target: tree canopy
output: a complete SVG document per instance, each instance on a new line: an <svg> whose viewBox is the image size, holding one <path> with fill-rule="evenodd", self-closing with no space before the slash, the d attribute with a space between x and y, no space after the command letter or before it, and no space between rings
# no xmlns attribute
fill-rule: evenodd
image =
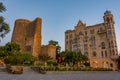
<svg viewBox="0 0 120 80"><path fill-rule="evenodd" d="M57 59L60 53L61 49L60 45L59 45L58 41L50 40L49 43L49 45L53 45L56 46L56 59Z"/></svg>
<svg viewBox="0 0 120 80"><path fill-rule="evenodd" d="M26 64L30 65L34 63L35 59L33 55L30 53L26 53L20 52L20 46L17 44L13 42L9 43L11 42L7 43L5 46L1 46L0 49L0 56L1 60L5 62L7 64L17 65Z"/></svg>
<svg viewBox="0 0 120 80"><path fill-rule="evenodd" d="M53 40L50 40L49 42L49 46L50 45L58 46L58 42Z"/></svg>
<svg viewBox="0 0 120 80"><path fill-rule="evenodd" d="M6 11L6 9L2 2L0 2L0 12Z"/></svg>
<svg viewBox="0 0 120 80"><path fill-rule="evenodd" d="M10 31L10 27L9 26L5 21L4 17L2 16L0 16L0 37L2 38ZM2 2L0 2L0 11L1 13L5 11L6 11L6 9Z"/></svg>
<svg viewBox="0 0 120 80"><path fill-rule="evenodd" d="M84 63L88 61L89 60L87 56L84 55L80 52L68 51L64 51L66 52L63 52L59 55L62 57L64 57L64 62L69 63L67 64L73 63L73 65L79 62L84 62Z"/></svg>
<svg viewBox="0 0 120 80"><path fill-rule="evenodd" d="M11 42L12 43L8 42L5 46L1 46L0 49L0 56L1 58L5 58L6 57L14 54L19 53L20 49L20 46L18 44Z"/></svg>
<svg viewBox="0 0 120 80"><path fill-rule="evenodd" d="M17 65L24 65L25 64L30 65L34 63L35 59L32 55L33 54L27 53L18 53L20 54L15 54L11 56L8 56L8 57L4 59L4 61L6 64Z"/></svg>

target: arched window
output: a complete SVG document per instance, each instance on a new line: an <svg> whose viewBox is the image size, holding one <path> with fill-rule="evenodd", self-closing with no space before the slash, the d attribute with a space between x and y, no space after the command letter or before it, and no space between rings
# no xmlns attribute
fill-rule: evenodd
<svg viewBox="0 0 120 80"><path fill-rule="evenodd" d="M101 51L101 57L105 56L103 55L103 51Z"/></svg>
<svg viewBox="0 0 120 80"><path fill-rule="evenodd" d="M83 33L81 32L79 32L79 35L83 35Z"/></svg>
<svg viewBox="0 0 120 80"><path fill-rule="evenodd" d="M113 22L112 16L111 18L111 22Z"/></svg>
<svg viewBox="0 0 120 80"><path fill-rule="evenodd" d="M68 41L66 41L66 45L68 45Z"/></svg>
<svg viewBox="0 0 120 80"><path fill-rule="evenodd" d="M93 57L96 57L97 55L97 53L95 52L93 52Z"/></svg>
<svg viewBox="0 0 120 80"><path fill-rule="evenodd" d="M113 67L113 65L114 64L110 63L110 67Z"/></svg>
<svg viewBox="0 0 120 80"><path fill-rule="evenodd" d="M72 38L72 34L70 34L70 38Z"/></svg>
<svg viewBox="0 0 120 80"><path fill-rule="evenodd" d="M108 32L108 37L112 37L112 33L110 29Z"/></svg>
<svg viewBox="0 0 120 80"><path fill-rule="evenodd" d="M112 53L110 49L110 56L112 56Z"/></svg>
<svg viewBox="0 0 120 80"><path fill-rule="evenodd" d="M87 35L87 31L85 31L85 35Z"/></svg>
<svg viewBox="0 0 120 80"><path fill-rule="evenodd" d="M103 41L101 44L101 48L104 49L105 49L105 43Z"/></svg>
<svg viewBox="0 0 120 80"><path fill-rule="evenodd" d="M113 41L111 41L111 42L111 46L113 49L114 45Z"/></svg>
<svg viewBox="0 0 120 80"><path fill-rule="evenodd" d="M105 51L105 57L107 57L107 51Z"/></svg>
<svg viewBox="0 0 120 80"><path fill-rule="evenodd" d="M68 35L66 35L66 39L68 39Z"/></svg>
<svg viewBox="0 0 120 80"><path fill-rule="evenodd" d="M109 43L109 49L110 47L110 41Z"/></svg>
<svg viewBox="0 0 120 80"><path fill-rule="evenodd" d="M108 17L107 19L107 23L111 22L110 21Z"/></svg>
<svg viewBox="0 0 120 80"><path fill-rule="evenodd" d="M113 51L112 49L112 54L115 55L114 49Z"/></svg>
<svg viewBox="0 0 120 80"><path fill-rule="evenodd" d="M118 55L118 51L116 49L116 55Z"/></svg>

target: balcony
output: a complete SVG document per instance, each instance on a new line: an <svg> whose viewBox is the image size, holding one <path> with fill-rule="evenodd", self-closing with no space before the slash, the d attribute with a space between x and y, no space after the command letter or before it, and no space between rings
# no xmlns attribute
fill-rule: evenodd
<svg viewBox="0 0 120 80"><path fill-rule="evenodd" d="M98 30L98 34L102 34L106 33L106 30Z"/></svg>
<svg viewBox="0 0 120 80"><path fill-rule="evenodd" d="M117 60L118 56L119 55L113 55L115 56L110 56L111 60L115 60L113 61Z"/></svg>

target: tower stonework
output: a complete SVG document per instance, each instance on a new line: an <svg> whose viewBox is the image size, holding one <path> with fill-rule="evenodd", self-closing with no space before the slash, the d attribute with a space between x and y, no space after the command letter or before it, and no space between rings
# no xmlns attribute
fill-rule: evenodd
<svg viewBox="0 0 120 80"><path fill-rule="evenodd" d="M41 32L42 24L42 20L41 18L37 18L33 21L31 21L24 19L19 19L15 21L14 29L11 41L14 42L15 42L20 45L21 51L22 52L32 53L33 56L38 57L39 53L40 55L41 49L41 45L42 37Z"/></svg>
<svg viewBox="0 0 120 80"><path fill-rule="evenodd" d="M103 18L105 22L97 24L91 26L87 26L81 21L79 21L77 25L76 25L74 30L67 30L65 33L65 50L72 51L77 51L77 52L81 51L81 53L87 55L89 59L90 63L90 66L94 68L109 68L115 70L117 69L117 64L116 60L118 56L118 54L116 38L114 26L114 21L113 16L111 12L107 10L104 14Z"/></svg>

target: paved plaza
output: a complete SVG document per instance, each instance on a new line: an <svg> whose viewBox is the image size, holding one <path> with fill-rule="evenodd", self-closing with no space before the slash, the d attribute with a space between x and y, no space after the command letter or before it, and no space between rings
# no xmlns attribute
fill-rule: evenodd
<svg viewBox="0 0 120 80"><path fill-rule="evenodd" d="M47 74L32 73L15 74L1 73L0 74L0 80L120 80L120 72L47 72Z"/></svg>

